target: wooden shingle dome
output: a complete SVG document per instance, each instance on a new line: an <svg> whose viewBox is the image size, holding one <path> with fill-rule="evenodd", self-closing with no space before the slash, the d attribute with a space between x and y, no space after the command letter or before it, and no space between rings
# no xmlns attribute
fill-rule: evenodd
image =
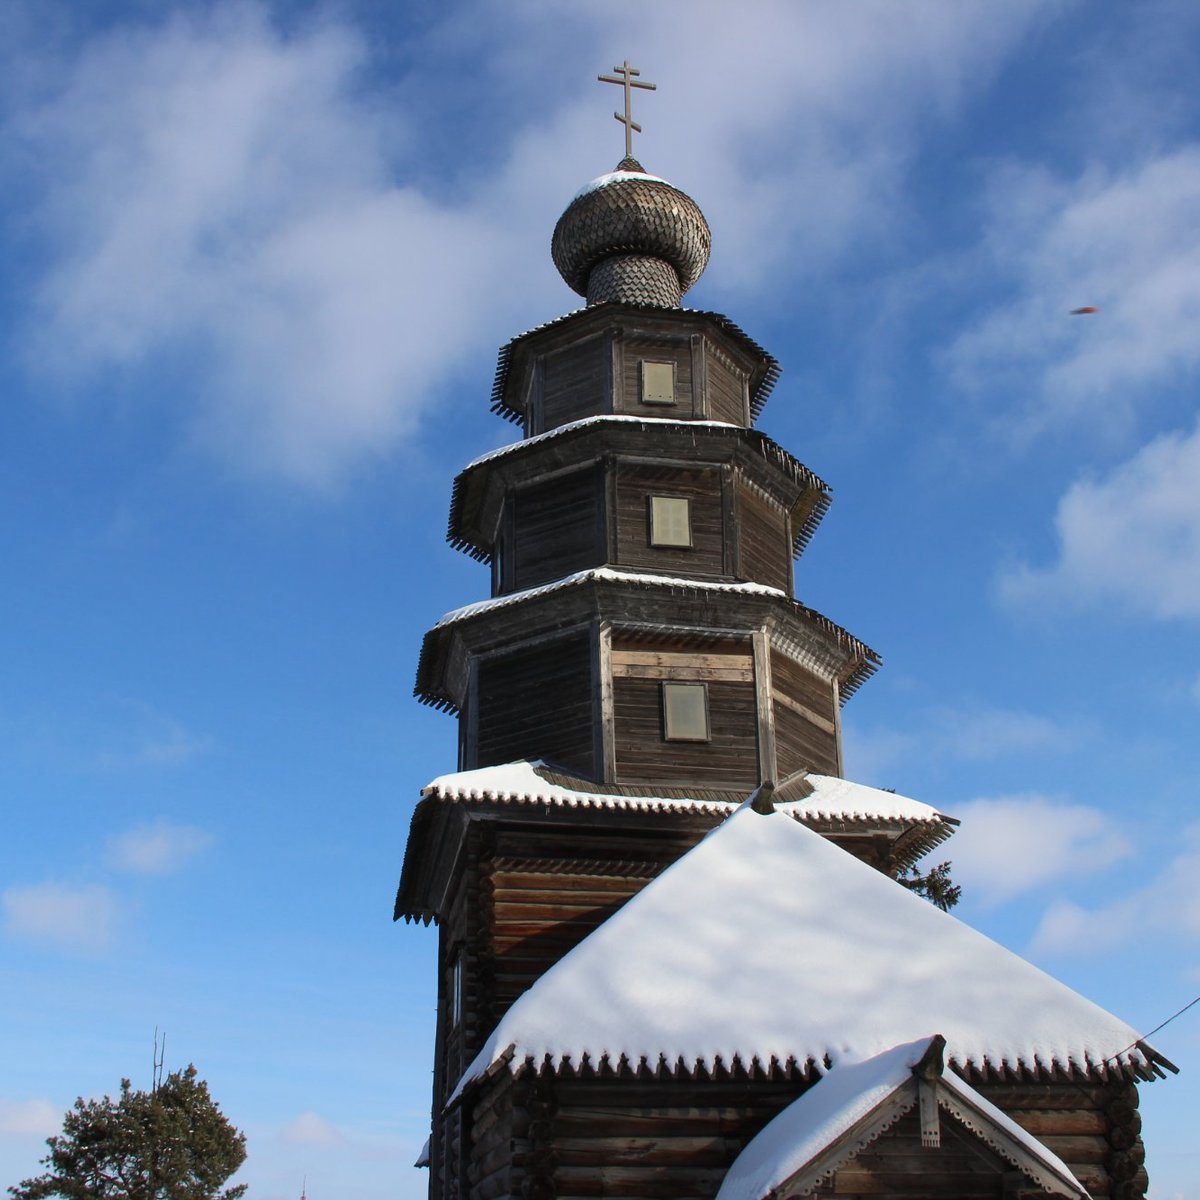
<svg viewBox="0 0 1200 1200"><path fill-rule="evenodd" d="M710 229L700 209L690 197L661 178L647 174L636 160L627 156L613 172L593 180L580 191L558 220L552 239L552 260L571 289L586 297L589 305L610 301L662 307L678 307L683 294L698 280L708 262L711 244Z"/></svg>

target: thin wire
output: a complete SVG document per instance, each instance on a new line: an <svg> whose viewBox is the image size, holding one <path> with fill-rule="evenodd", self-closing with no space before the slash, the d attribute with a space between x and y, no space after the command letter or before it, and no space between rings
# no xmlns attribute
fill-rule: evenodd
<svg viewBox="0 0 1200 1200"><path fill-rule="evenodd" d="M1119 1058L1131 1049L1136 1047L1145 1040L1151 1037L1172 1022L1177 1018L1200 1002L1200 995L1191 1001L1150 1031L1140 1037L1136 1041L1115 1054L1110 1056L1102 1061L1108 1062Z"/></svg>

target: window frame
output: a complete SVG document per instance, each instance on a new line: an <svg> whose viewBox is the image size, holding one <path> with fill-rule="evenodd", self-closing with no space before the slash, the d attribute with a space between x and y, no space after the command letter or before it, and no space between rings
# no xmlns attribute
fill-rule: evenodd
<svg viewBox="0 0 1200 1200"><path fill-rule="evenodd" d="M662 680L660 685L663 737L664 741L703 744L711 743L712 737L708 687L706 682L694 680ZM674 688L700 692L704 731L702 735L678 731L672 732L671 706L668 700L669 690Z"/></svg>

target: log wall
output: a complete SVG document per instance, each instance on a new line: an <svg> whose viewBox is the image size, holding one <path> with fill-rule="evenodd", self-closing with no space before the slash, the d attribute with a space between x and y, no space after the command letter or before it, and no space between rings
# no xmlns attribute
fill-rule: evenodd
<svg viewBox="0 0 1200 1200"><path fill-rule="evenodd" d="M752 1137L807 1086L798 1075L689 1079L567 1073L556 1075L528 1070L515 1078L506 1072L480 1089L474 1106L477 1152L489 1135L488 1152L472 1170L470 1193L477 1200L491 1200L500 1195L534 1195L564 1199L612 1196L658 1200L704 1200L715 1195L729 1167ZM1024 1189L1018 1171L944 1110L940 1113L941 1147L921 1147L918 1113L914 1108L816 1190L814 1196L842 1200L1010 1200L1016 1193L1031 1200L1044 1194ZM993 1100L1004 1095L1022 1105L1009 1114L1062 1158L1095 1200L1143 1200L1146 1173L1114 1165L1114 1142L1122 1142L1130 1127L1113 1118L1128 1087L1047 1084L989 1090ZM491 1112L509 1104L508 1150L489 1131L497 1127ZM500 1163L507 1192L494 1190Z"/></svg>

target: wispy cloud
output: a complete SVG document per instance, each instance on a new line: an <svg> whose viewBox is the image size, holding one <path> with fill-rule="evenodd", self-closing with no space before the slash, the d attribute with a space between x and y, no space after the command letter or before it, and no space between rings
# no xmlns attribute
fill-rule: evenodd
<svg viewBox="0 0 1200 1200"><path fill-rule="evenodd" d="M1195 884L1200 875L1200 825L1194 825L1183 832L1180 852L1144 886L1099 906L1089 908L1072 901L1063 900L1052 905L1045 915L1034 938L1034 949L1041 952L1087 955L1103 954L1117 947L1157 937L1200 937L1200 892Z"/></svg>
<svg viewBox="0 0 1200 1200"><path fill-rule="evenodd" d="M847 765L853 777L878 780L915 756L935 756L962 761L991 761L1008 755L1041 752L1060 754L1070 752L1089 737L1089 730L1080 722L1051 717L1028 711L964 702L958 705L942 705L907 709L903 726L871 730L860 729L850 720L845 728Z"/></svg>
<svg viewBox="0 0 1200 1200"><path fill-rule="evenodd" d="M122 715L123 727L113 739L117 746L102 751L96 758L97 765L104 768L126 769L133 768L169 768L182 766L210 748L210 738L187 729L181 722L140 701L119 698L116 703Z"/></svg>
<svg viewBox="0 0 1200 1200"><path fill-rule="evenodd" d="M26 1137L30 1136L45 1137L57 1132L61 1127L63 1114L48 1100L39 1098L22 1101L0 1100L0 1136Z"/></svg>
<svg viewBox="0 0 1200 1200"><path fill-rule="evenodd" d="M998 904L1053 881L1094 874L1127 857L1133 850L1127 838L1107 815L1089 806L1059 802L1038 794L976 799L954 812L963 822L952 843L956 878L985 904Z"/></svg>
<svg viewBox="0 0 1200 1200"><path fill-rule="evenodd" d="M292 1144L312 1146L328 1146L340 1144L345 1140L344 1135L330 1122L314 1112L308 1111L299 1115L284 1126L280 1133L282 1140Z"/></svg>
<svg viewBox="0 0 1200 1200"><path fill-rule="evenodd" d="M119 913L117 900L108 888L99 885L73 886L51 882L29 885L11 885L0 895L0 907L3 911L5 932L10 936L86 954L101 954L108 950L114 941Z"/></svg>
<svg viewBox="0 0 1200 1200"><path fill-rule="evenodd" d="M1196 237L1196 212L1200 206L1200 146L1190 144L1158 156L1146 155L1120 169L1094 166L1069 179L1041 167L1009 164L997 171L991 183L990 221L985 243L996 277L1014 296L958 336L946 355L946 364L959 388L1006 397L1001 410L1007 436L1027 437L1063 424L1108 438L1128 428L1139 406L1152 401L1155 387L1195 372L1200 363L1200 341L1195 334L1200 311L1200 241ZM1073 319L1068 312L1083 305L1100 308L1094 316ZM1013 411L1012 396L1028 396L1024 408Z"/></svg>
<svg viewBox="0 0 1200 1200"><path fill-rule="evenodd" d="M1130 611L1162 619L1200 617L1200 425L1190 433L1159 437L1104 477L1074 483L1059 503L1055 523L1059 544L1057 562L1042 568L1021 564L1008 568L1000 577L1001 597L1014 604L1052 604L1076 607L1115 603Z"/></svg>
<svg viewBox="0 0 1200 1200"><path fill-rule="evenodd" d="M215 840L212 834L198 827L172 824L163 819L151 824L143 825L113 839L108 845L110 863L118 870L145 875L165 875L177 871L193 858L213 845Z"/></svg>

